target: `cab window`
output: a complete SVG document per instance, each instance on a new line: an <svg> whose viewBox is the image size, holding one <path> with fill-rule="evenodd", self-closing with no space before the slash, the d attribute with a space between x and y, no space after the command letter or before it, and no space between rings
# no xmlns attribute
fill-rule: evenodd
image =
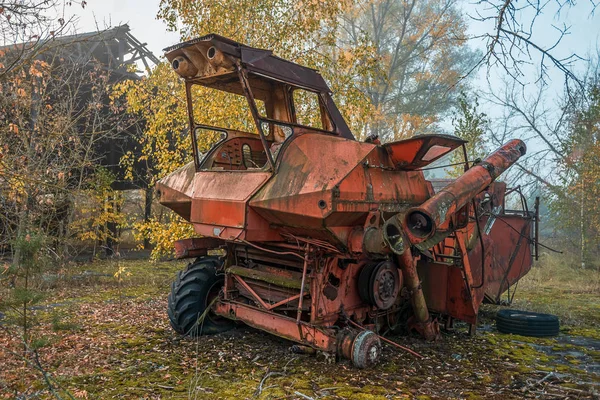
<svg viewBox="0 0 600 400"><path fill-rule="evenodd" d="M331 129L329 122L328 124L329 117L325 109L321 104L320 97L317 93L301 89L295 89L293 92L293 103L296 121L297 124L312 128L330 131ZM327 125L323 125L325 121Z"/></svg>
<svg viewBox="0 0 600 400"><path fill-rule="evenodd" d="M233 93L213 89L197 85L192 86L193 110L193 115L195 124L200 125L214 126L228 130L234 130L258 134L247 99L243 96ZM265 105L262 100L254 99L260 115L265 112Z"/></svg>

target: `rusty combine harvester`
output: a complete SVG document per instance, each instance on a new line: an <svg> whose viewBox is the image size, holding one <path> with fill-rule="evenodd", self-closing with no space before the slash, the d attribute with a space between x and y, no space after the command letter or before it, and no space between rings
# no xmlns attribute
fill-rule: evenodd
<svg viewBox="0 0 600 400"><path fill-rule="evenodd" d="M156 187L160 201L192 224L199 237L176 242L177 257L195 259L173 282L168 311L171 324L178 333L195 335L226 331L236 320L289 340L350 359L357 368L375 363L380 351L379 331L416 331L429 341L438 338L440 324L451 325L454 318L475 326L482 301L499 302L502 294L530 270L538 210L529 211L521 194L523 210L506 211L507 185L494 180L527 151L521 140L510 141L483 160L472 165L465 159L465 173L456 180L430 181L424 178L423 168L461 146L466 153L463 139L445 135L423 135L382 145L376 138L362 142L355 139L332 99L330 90L318 71L275 57L271 51L252 48L217 35L207 35L166 49L166 57L185 82L194 161L159 181ZM194 119L194 84L244 96L254 121L253 133L202 125ZM294 92L305 91L318 98L319 128L299 124ZM205 155L198 152L199 135L223 136ZM225 256L208 256L208 250L223 249ZM197 325L198 317L208 315ZM265 104L260 111L257 100Z"/></svg>

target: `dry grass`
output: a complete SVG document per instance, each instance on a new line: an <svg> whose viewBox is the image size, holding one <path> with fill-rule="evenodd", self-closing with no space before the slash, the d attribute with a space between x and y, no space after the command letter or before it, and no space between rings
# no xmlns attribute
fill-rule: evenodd
<svg viewBox="0 0 600 400"><path fill-rule="evenodd" d="M574 256L565 254L552 254L543 253L539 260L530 271L518 284L512 308L554 314L559 316L562 327L577 327L590 326L596 329L600 324L600 269L583 269L575 267Z"/></svg>
<svg viewBox="0 0 600 400"><path fill-rule="evenodd" d="M521 289L529 290L556 289L568 291L572 293L600 293L600 269L582 269L574 266L578 264L574 260L575 256L572 254L564 254L542 253L539 260L533 267L529 273L520 283Z"/></svg>

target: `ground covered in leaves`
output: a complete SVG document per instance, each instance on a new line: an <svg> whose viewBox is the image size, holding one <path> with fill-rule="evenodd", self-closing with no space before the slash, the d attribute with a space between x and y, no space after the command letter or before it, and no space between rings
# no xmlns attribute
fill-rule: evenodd
<svg viewBox="0 0 600 400"><path fill-rule="evenodd" d="M493 317L498 307L486 306L482 309L478 334L474 337L466 336L467 327L458 325L455 332L445 334L439 343L426 343L417 338L397 337L392 339L425 355L422 360L385 345L381 364L371 370L356 370L346 362L336 362L322 355L297 355L290 352L291 343L259 331L243 326L224 334L198 339L182 339L171 330L165 313L169 284L176 271L185 265L179 262L104 261L79 265L76 270L47 283L45 301L33 309L35 325L31 333L36 340L37 358L23 358L23 344L10 313L0 315L0 398L51 398L50 387L62 398L118 399L157 399L180 398L207 399L318 399L459 398L463 399L560 398L598 398L600 391L600 300L597 277L579 274L572 284L565 285L557 274L540 266L521 284L512 308L558 313L562 324L560 336L550 339L536 339L499 333L494 328Z"/></svg>

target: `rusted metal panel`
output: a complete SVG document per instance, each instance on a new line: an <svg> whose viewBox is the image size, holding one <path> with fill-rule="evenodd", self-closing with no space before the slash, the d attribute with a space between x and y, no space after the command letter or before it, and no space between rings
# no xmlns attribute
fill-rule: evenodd
<svg viewBox="0 0 600 400"><path fill-rule="evenodd" d="M276 80L280 80L322 92L330 92L329 88L322 77L316 70L299 65L290 61L273 56L272 51L250 47L227 38L214 34L209 34L164 49L166 57L171 63L179 57L185 57L184 61L188 61L194 66L184 66L188 68L180 72L187 78L202 78L233 70L234 60L238 59L247 66L248 70ZM213 46L216 51L213 56L208 52Z"/></svg>
<svg viewBox="0 0 600 400"><path fill-rule="evenodd" d="M250 206L266 219L273 223L305 229L307 233L324 230L324 220L333 213L333 201L339 191L338 184L347 175L372 151L374 145L352 141L333 136L314 134L304 134L293 138L280 156L275 176L264 185L250 201ZM343 223L338 219L337 223Z"/></svg>
<svg viewBox="0 0 600 400"><path fill-rule="evenodd" d="M486 294L495 301L499 301L503 293L525 275L530 270L532 262L531 241L531 224L533 217L526 217L515 215L501 215L499 220L494 224L489 235L489 244L492 254L491 267L487 273L487 278L488 283L485 290Z"/></svg>
<svg viewBox="0 0 600 400"><path fill-rule="evenodd" d="M453 265L422 261L418 263L418 272L423 289L424 294L427 301L428 308L432 311L444 314L448 314L447 301L448 279L449 279L450 269L455 268Z"/></svg>
<svg viewBox="0 0 600 400"><path fill-rule="evenodd" d="M163 205L171 209L185 219L189 221L192 201L191 196L191 188L193 184L195 170L194 163L191 162L163 178L157 182L156 187L157 197Z"/></svg>
<svg viewBox="0 0 600 400"><path fill-rule="evenodd" d="M208 251L225 245L225 241L215 238L207 237L205 238L192 238L179 240L174 242L175 254L176 259L194 258L206 255Z"/></svg>
<svg viewBox="0 0 600 400"><path fill-rule="evenodd" d="M246 205L252 194L257 191L270 176L270 173L262 172L253 172L249 173L222 171L202 171L197 174L192 187L192 201L190 220L191 222L229 227L242 228L246 226Z"/></svg>
<svg viewBox="0 0 600 400"><path fill-rule="evenodd" d="M383 147L388 153L394 169L413 170L424 167L442 157L466 142L454 136L442 135L421 135L411 138L395 142L384 144Z"/></svg>

